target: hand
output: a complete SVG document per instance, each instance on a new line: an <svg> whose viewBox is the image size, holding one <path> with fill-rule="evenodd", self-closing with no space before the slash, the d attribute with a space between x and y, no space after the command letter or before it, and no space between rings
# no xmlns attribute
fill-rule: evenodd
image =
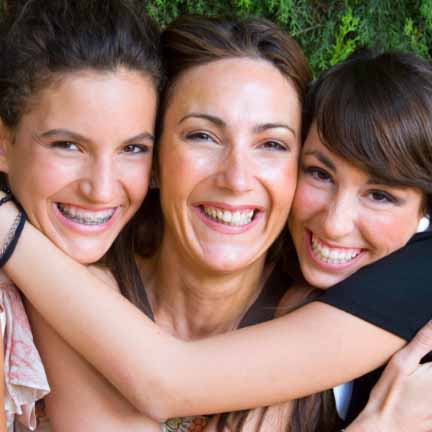
<svg viewBox="0 0 432 432"><path fill-rule="evenodd" d="M395 354L385 369L380 379L371 392L368 404L356 420L345 431L347 432L432 432L432 363L419 364L420 360L432 349L432 321L430 321L415 337L407 346Z"/></svg>

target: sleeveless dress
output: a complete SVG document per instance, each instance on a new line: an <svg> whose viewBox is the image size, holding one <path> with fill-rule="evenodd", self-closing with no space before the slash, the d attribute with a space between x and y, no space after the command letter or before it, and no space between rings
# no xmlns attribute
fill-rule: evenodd
<svg viewBox="0 0 432 432"><path fill-rule="evenodd" d="M38 427L38 420L36 410L36 402L48 394L50 390L44 368L38 351L34 343L32 333L20 294L15 286L4 274L0 272L0 316L4 353L4 375L5 397L4 401L7 426L7 432L44 431L44 426Z"/></svg>

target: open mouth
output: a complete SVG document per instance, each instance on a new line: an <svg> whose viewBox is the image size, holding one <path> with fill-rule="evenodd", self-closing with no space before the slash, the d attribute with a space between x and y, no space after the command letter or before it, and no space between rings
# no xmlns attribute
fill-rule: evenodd
<svg viewBox="0 0 432 432"><path fill-rule="evenodd" d="M313 255L315 259L324 263L335 265L342 265L347 264L351 262L357 258L361 253L363 249L355 248L340 248L332 247L327 244L323 242L314 234L310 232L310 244Z"/></svg>
<svg viewBox="0 0 432 432"><path fill-rule="evenodd" d="M225 208L221 208L203 205L200 205L199 208L202 214L213 221L219 223L230 226L236 227L240 227L248 225L254 220L259 210L251 208L232 211Z"/></svg>
<svg viewBox="0 0 432 432"><path fill-rule="evenodd" d="M75 223L83 225L102 225L106 223L111 219L115 212L117 208L111 208L98 211L93 211L85 210L81 208L69 205L58 203L56 203L58 209L63 216L67 219Z"/></svg>

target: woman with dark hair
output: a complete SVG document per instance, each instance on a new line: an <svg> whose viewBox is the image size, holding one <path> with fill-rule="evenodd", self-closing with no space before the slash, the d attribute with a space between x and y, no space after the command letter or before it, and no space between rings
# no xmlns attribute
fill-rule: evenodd
<svg viewBox="0 0 432 432"><path fill-rule="evenodd" d="M1 169L5 174L1 185L10 187L31 221L66 254L84 264L97 263L92 270L101 277L108 278L104 262L121 264L122 271L115 273L125 296L134 301L132 285L124 275L134 273L134 262L123 262L118 252L127 241L128 233L123 229L143 202L150 173L157 100L161 81L161 64L159 54L159 29L144 13L143 8L132 2L119 0L97 1L30 0L23 2L11 2L2 12L0 19L0 101ZM8 431L35 430L37 424L35 402L46 395L50 390L19 294L14 285L2 273L1 278L1 310L5 392L4 403ZM44 363L53 392L46 401L54 426L63 424L68 403L62 387L57 385L60 377L67 374L71 388L78 388L81 407L91 406L98 385L98 401L102 392L108 401L112 392L96 372L49 328L39 316L28 309L37 338L42 354L55 352L55 356L43 355ZM118 415L132 417L133 409L126 407ZM101 404L92 416L100 416L106 409ZM15 226L22 227L25 218L19 218ZM38 430L47 428L46 422L41 420ZM140 417L141 426L148 424ZM114 421L105 415L107 423Z"/></svg>
<svg viewBox="0 0 432 432"><path fill-rule="evenodd" d="M199 18L182 18L170 26L163 39L168 61L168 86L164 93L157 178L160 189L163 224L161 235L150 242L149 256L137 257L152 316L159 326L182 339L199 339L206 335L222 333L240 326L270 318L289 280L269 258L267 251L283 227L293 194L300 146L300 107L308 78L307 66L295 43L270 23L260 20L237 22ZM194 414L274 403L312 393L342 382L381 364L404 343L402 339L362 320L321 303L314 302L271 323L202 341L183 342L163 333L119 295L109 282L97 280L84 268L63 256L35 230L26 224L21 240L6 267L11 276L65 339L84 354L138 408L155 417L177 414ZM9 203L1 208L3 237L16 213ZM415 229L414 225L393 242L387 253L403 246ZM25 275L23 264L38 262L38 271L30 278ZM47 252L42 263L28 247L28 242ZM80 420L67 417L61 430L74 429ZM70 317L77 304L86 326ZM347 350L348 364L343 366L340 356L340 341ZM108 322L113 313L125 326L112 328ZM54 299L62 302L62 314L52 310ZM404 209L420 219L420 206ZM53 262L65 281L49 270ZM351 337L368 339L353 347ZM299 361L303 375L298 377L288 373L298 369ZM260 342L253 347L253 341L243 335L253 334ZM53 281L61 286L51 293ZM97 314L88 308L97 303ZM326 372L316 377L317 367ZM280 345L288 330L290 338ZM65 314L74 324L64 323ZM189 367L192 362L196 370L191 374ZM356 358L361 349L366 357ZM326 336L327 347L319 343ZM31 288L36 286L40 292L36 295ZM223 386L226 400L220 395ZM335 363L339 370L330 370Z"/></svg>

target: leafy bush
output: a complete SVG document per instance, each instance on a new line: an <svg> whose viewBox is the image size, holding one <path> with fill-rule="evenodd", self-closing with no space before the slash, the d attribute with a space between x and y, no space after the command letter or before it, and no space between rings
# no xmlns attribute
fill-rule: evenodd
<svg viewBox="0 0 432 432"><path fill-rule="evenodd" d="M213 15L240 16L254 15L268 18L278 23L297 39L306 52L314 72L318 72L343 59L359 46L369 46L381 49L397 49L413 51L429 59L432 55L432 0L283 0L146 0L147 11L164 26L179 14L192 13Z"/></svg>

